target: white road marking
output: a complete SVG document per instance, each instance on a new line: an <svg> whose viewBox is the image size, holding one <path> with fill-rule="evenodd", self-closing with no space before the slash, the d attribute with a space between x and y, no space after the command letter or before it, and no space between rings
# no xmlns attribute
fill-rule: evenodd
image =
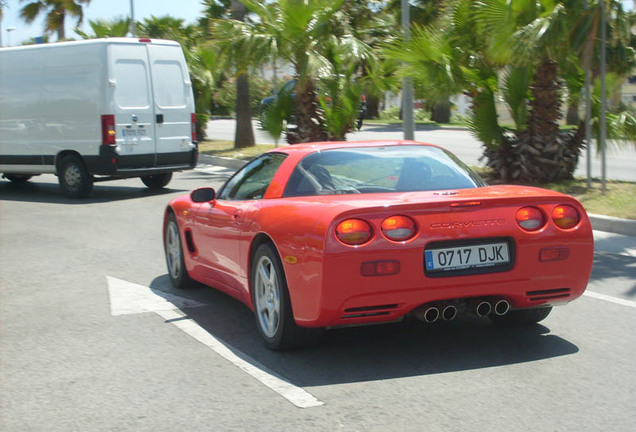
<svg viewBox="0 0 636 432"><path fill-rule="evenodd" d="M590 291L585 291L582 295L601 300L625 306L636 308L636 302L634 301L627 300L616 297L611 296Z"/></svg>
<svg viewBox="0 0 636 432"><path fill-rule="evenodd" d="M111 314L114 316L130 314L135 314L147 312L154 312L162 310L172 310L176 308L189 308L205 306L205 304L181 297L160 291L154 290L145 286L136 284L130 282L107 276L108 287L110 298Z"/></svg>
<svg viewBox="0 0 636 432"><path fill-rule="evenodd" d="M294 385L254 359L224 343L212 335L192 320L184 317L179 309L205 306L205 304L174 295L151 289L147 287L111 277L107 277L107 281L110 300L111 314L115 316L148 312L154 312L215 352L299 408L308 408L322 406L322 402L303 389Z"/></svg>
<svg viewBox="0 0 636 432"><path fill-rule="evenodd" d="M283 397L296 406L300 408L308 408L321 406L323 403L312 395L301 388L294 385L282 377L258 362L254 359L239 351L229 347L208 332L191 319L185 319L182 314L175 310L168 311L164 310L155 312L160 316L179 328L203 344L207 346L224 358Z"/></svg>

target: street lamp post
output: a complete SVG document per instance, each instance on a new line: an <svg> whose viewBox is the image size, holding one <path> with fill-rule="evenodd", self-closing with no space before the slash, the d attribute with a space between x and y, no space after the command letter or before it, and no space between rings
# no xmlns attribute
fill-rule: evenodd
<svg viewBox="0 0 636 432"><path fill-rule="evenodd" d="M413 83L411 77L405 77L403 80L403 84L402 113L404 140L414 140L414 126L413 103ZM401 0L401 8L402 28L404 35L407 40L410 38L410 6L408 0Z"/></svg>
<svg viewBox="0 0 636 432"><path fill-rule="evenodd" d="M6 28L7 36L7 47L10 47L11 45L11 41L10 32L14 31L17 28L13 27L8 27Z"/></svg>
<svg viewBox="0 0 636 432"><path fill-rule="evenodd" d="M136 35L136 31L134 12L134 0L130 0L131 19L129 27L129 31L131 35L131 37L135 37Z"/></svg>

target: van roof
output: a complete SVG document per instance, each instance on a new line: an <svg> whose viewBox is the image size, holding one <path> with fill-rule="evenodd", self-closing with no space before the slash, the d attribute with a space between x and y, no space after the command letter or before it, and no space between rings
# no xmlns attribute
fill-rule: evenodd
<svg viewBox="0 0 636 432"><path fill-rule="evenodd" d="M50 47L54 46L59 47L64 46L87 45L116 44L146 44L179 46L178 42L170 40L160 39L118 37L117 37L105 38L58 42L39 44L17 46L11 47L7 47L0 49L0 53L4 51L29 49L42 49L45 47Z"/></svg>

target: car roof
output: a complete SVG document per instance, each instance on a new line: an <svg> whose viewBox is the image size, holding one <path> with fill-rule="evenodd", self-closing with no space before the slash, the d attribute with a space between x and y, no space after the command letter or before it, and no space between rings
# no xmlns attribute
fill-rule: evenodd
<svg viewBox="0 0 636 432"><path fill-rule="evenodd" d="M346 142L338 141L318 142L298 144L289 145L270 150L269 152L284 152L289 154L304 155L316 152L328 150L367 147L382 147L408 145L416 145L432 147L440 147L436 145L416 141L404 140L367 140L365 141L358 141Z"/></svg>

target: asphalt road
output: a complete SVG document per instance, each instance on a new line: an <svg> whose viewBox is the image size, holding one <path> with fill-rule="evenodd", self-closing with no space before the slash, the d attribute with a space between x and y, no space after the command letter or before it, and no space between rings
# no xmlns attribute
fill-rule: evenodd
<svg viewBox="0 0 636 432"><path fill-rule="evenodd" d="M541 324L529 329L498 330L485 319L469 318L431 325L416 323L333 330L321 346L293 352L273 353L262 346L249 310L231 298L201 286L181 293L171 287L166 274L161 237L162 212L169 199L203 184L218 187L229 172L213 167L203 167L176 175L166 191L152 194L136 179L97 184L90 199L77 201L63 197L53 175L42 175L21 187L0 179L0 431L25 431L421 431L632 431L636 420L636 337L636 238L596 232L595 265L587 296L556 310ZM121 291L140 293L150 287L164 299L173 294L187 299L180 312L153 306L139 307L140 298L121 296ZM297 408L282 391L274 391L264 383L279 379L320 402L311 408Z"/></svg>
<svg viewBox="0 0 636 432"><path fill-rule="evenodd" d="M480 158L482 154L482 144L465 129L444 129L427 126L418 126L415 132L415 140L440 145L446 148L455 154L467 164L475 166L484 165ZM608 179L636 182L636 146L619 147L610 143L608 146L606 170ZM376 125L364 124L361 130L347 136L348 141L375 140L387 140L403 139L402 125ZM208 137L214 139L233 140L235 132L235 120L213 120L208 123L207 129ZM259 128L258 121L253 122L256 143L265 144L274 144L275 142L269 134ZM593 177L601 178L601 159L593 147L591 152L592 169L591 173ZM575 175L584 177L587 175L587 152L582 152ZM278 142L284 144L284 138Z"/></svg>

